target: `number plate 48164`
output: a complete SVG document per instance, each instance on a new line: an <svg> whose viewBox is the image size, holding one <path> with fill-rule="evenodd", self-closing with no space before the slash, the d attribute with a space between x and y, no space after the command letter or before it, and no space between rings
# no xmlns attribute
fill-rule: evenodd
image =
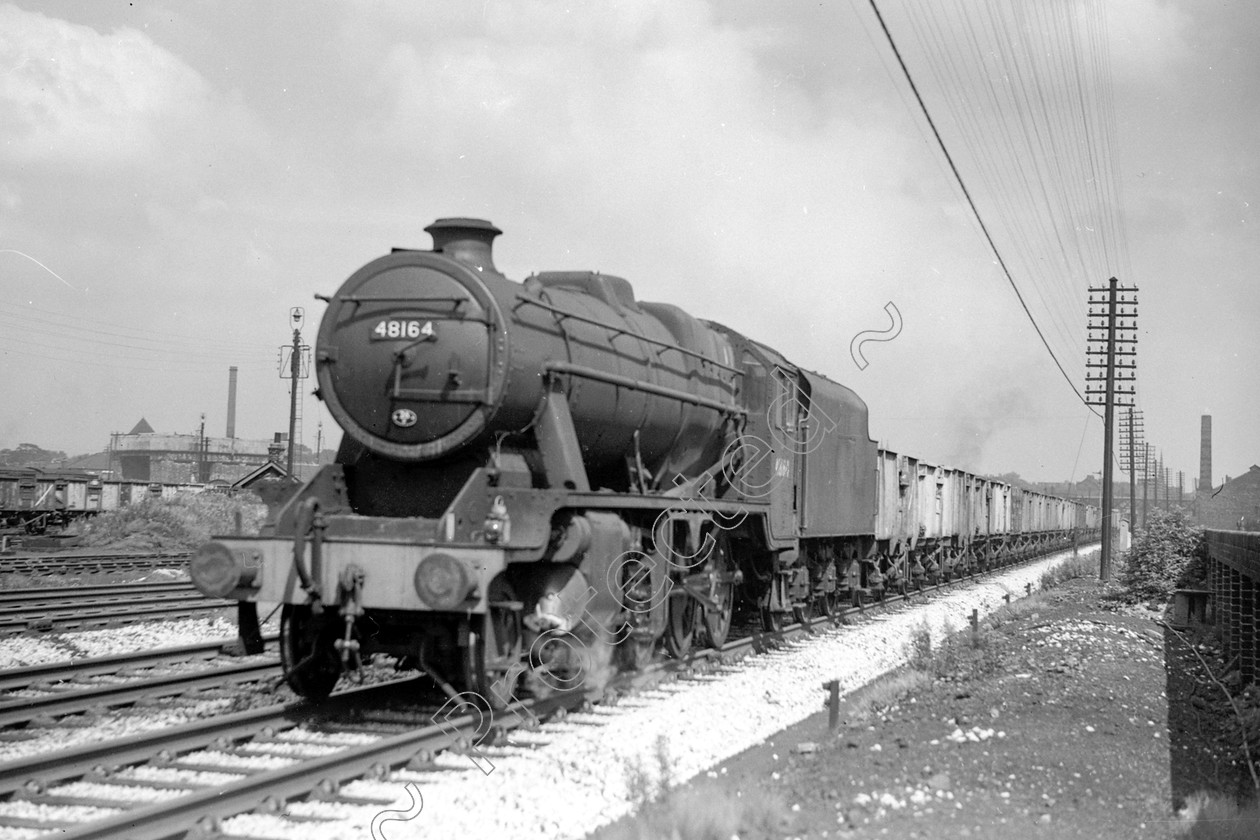
<svg viewBox="0 0 1260 840"><path fill-rule="evenodd" d="M435 335L432 321L392 319L378 321L370 332L370 340L399 340L431 338Z"/></svg>

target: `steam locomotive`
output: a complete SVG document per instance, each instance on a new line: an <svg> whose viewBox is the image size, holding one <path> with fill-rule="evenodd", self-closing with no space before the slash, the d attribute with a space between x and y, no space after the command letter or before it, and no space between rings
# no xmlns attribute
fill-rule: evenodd
<svg viewBox="0 0 1260 840"><path fill-rule="evenodd" d="M430 224L431 251L397 249L356 271L327 302L315 349L319 395L345 433L337 458L302 486L258 537L218 537L190 560L193 582L209 596L281 604L281 653L288 682L298 694L319 699L368 656L384 653L428 673L449 692L474 693L494 705L641 666L663 649L681 658L699 644L722 645L738 606L768 628L921 583L1009 561L1097 527L1097 510L877 448L868 435L868 408L853 391L720 324L699 320L673 305L638 301L626 279L599 273L550 270L516 283L495 269L491 244L501 230L480 219L449 218Z"/></svg>

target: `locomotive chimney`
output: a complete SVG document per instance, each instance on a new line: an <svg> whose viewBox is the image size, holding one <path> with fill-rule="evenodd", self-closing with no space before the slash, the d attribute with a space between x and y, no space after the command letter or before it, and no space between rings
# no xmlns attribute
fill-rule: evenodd
<svg viewBox="0 0 1260 840"><path fill-rule="evenodd" d="M433 237L433 250L452 258L469 264L481 271L497 272L492 260L492 240L503 232L486 220L467 218L442 218L423 229Z"/></svg>
<svg viewBox="0 0 1260 840"><path fill-rule="evenodd" d="M232 365L229 369L228 397L227 408L226 437L230 439L235 438L236 403L237 381L238 368Z"/></svg>
<svg viewBox="0 0 1260 840"><path fill-rule="evenodd" d="M1211 415L1202 415L1201 422L1201 443L1199 491L1210 495L1212 487L1211 440Z"/></svg>

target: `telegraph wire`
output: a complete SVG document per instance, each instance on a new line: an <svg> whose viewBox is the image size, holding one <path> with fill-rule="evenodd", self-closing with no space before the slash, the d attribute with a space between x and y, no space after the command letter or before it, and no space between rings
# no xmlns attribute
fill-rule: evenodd
<svg viewBox="0 0 1260 840"><path fill-rule="evenodd" d="M85 345L90 347L119 348L141 354L159 354L170 356L173 346L176 352L193 353L208 360L214 358L230 358L264 353L268 350L274 350L274 346L254 345L247 347L236 347L224 346L216 348L207 347L199 340L186 338L181 342L158 339L147 339L109 333L102 333L108 336L130 340L117 341L70 333L61 324L37 319L18 319L0 310L0 325L17 328L40 342L55 341L60 346ZM74 328L74 332L97 332L81 328ZM21 340L12 335L13 329L4 338ZM154 342L156 346L145 346L142 341Z"/></svg>
<svg viewBox="0 0 1260 840"><path fill-rule="evenodd" d="M162 343L165 348L172 341L195 343L198 348L207 348L216 345L225 350L237 351L248 347L272 349L274 345L269 343L253 342L248 343L191 337L188 333L178 334L147 328L142 330L135 328L89 321L93 326L83 326L75 320L76 316L53 311L28 304L15 305L5 301L0 301L0 316L20 319L22 327L34 323L40 323L74 332L60 334L60 338L80 338L79 333L89 333L134 341ZM58 321L30 315L35 312L62 320ZM110 329L100 329L96 327L110 327Z"/></svg>
<svg viewBox="0 0 1260 840"><path fill-rule="evenodd" d="M978 209L948 149L945 144L908 68L878 7L876 0L869 0L870 4L894 54L939 146L960 188L1003 272L1027 316L1050 356L1073 391L1092 413L1099 414L1085 399L1058 359L1037 322L1030 311Z"/></svg>
<svg viewBox="0 0 1260 840"><path fill-rule="evenodd" d="M1023 261L1030 274L1044 277L1045 267L1038 257L1036 243L1056 239L1061 243L1058 257L1067 273L1055 272L1049 287L1071 294L1065 278L1074 272L1067 255L1073 253L1083 273L1080 242L1070 253L1063 240L1063 229L1055 223L1056 211L1069 196L1048 190L1046 166L1061 170L1060 155L1046 155L1042 137L1058 137L1063 131L1037 130L1036 110L1032 107L1028 88L1012 55L1005 45L1020 39L991 12L985 20L976 20L967 4L956 5L950 10L968 26L961 28L955 40L967 45L978 60L969 64L956 61L940 25L931 15L910 16L909 21L920 41L931 45L927 52L928 65L963 136L963 144L979 164L978 175L1011 230L1010 247ZM1078 318L1055 297L1047 297L1046 285L1033 284L1061 343L1073 347L1077 342L1074 326ZM1002 113L1014 112L1021 118L1018 126L997 121L995 127L982 127L965 97L966 89L987 94L992 105ZM985 50L977 35L978 29L997 46ZM1016 167L1000 166L1001 154L1022 164ZM1003 61L986 62L986 56L1001 54ZM1028 212L1041 203L1047 213ZM1059 217L1076 217L1077 213L1060 211ZM1059 170L1057 183L1070 183ZM1006 83L997 86L993 79L1002 78ZM1040 203L1033 184L1040 188ZM1042 112L1053 114L1044 104Z"/></svg>

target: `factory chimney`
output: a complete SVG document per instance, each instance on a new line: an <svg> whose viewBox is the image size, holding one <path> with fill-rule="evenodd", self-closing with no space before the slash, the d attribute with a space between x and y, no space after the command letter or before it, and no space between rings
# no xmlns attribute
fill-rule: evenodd
<svg viewBox="0 0 1260 840"><path fill-rule="evenodd" d="M1210 495L1212 487L1211 442L1211 415L1203 415L1201 419L1201 440L1200 473L1198 488L1199 493Z"/></svg>
<svg viewBox="0 0 1260 840"><path fill-rule="evenodd" d="M238 368L232 365L229 369L228 399L227 408L226 437L232 440L235 436L237 378Z"/></svg>

